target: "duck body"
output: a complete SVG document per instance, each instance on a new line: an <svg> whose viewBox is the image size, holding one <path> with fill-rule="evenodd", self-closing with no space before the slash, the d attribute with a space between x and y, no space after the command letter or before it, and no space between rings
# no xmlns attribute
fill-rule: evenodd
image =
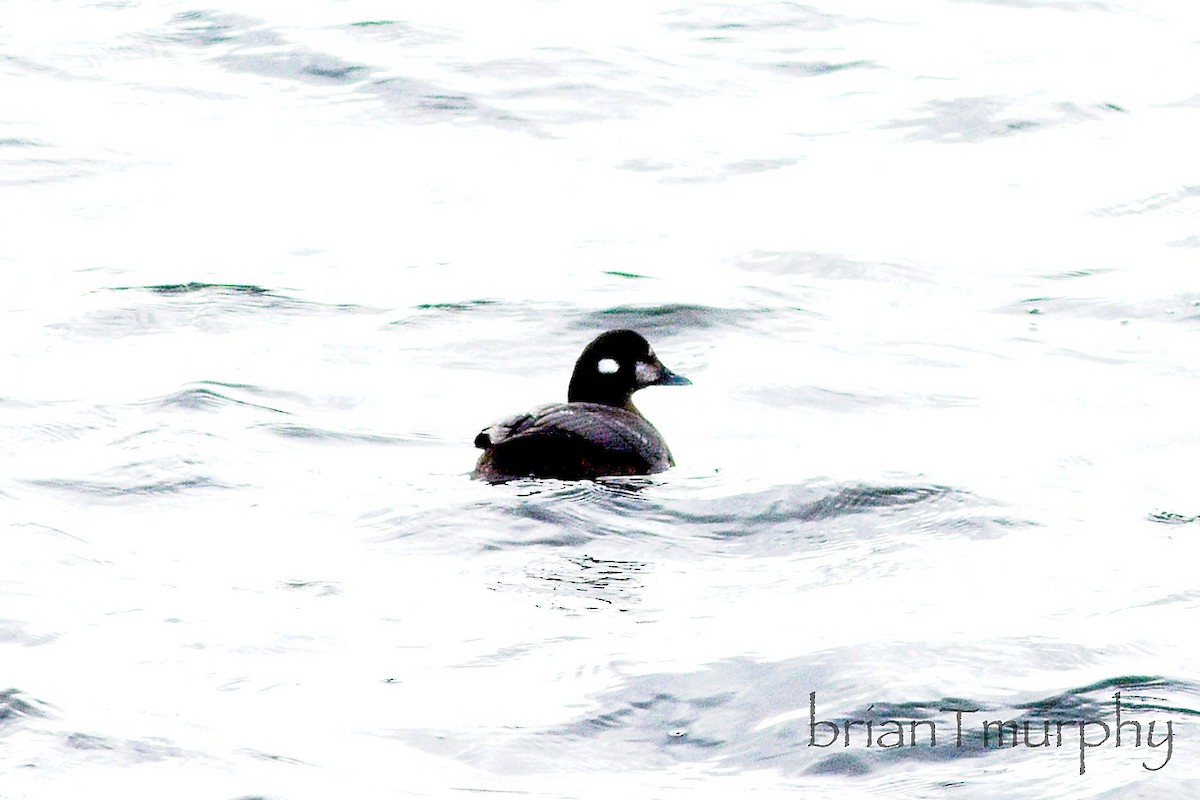
<svg viewBox="0 0 1200 800"><path fill-rule="evenodd" d="M588 345L576 364L566 403L547 404L504 419L482 430L475 438L475 446L483 450L472 477L495 483L523 477L555 478L567 480L593 479L604 476L642 475L662 472L675 464L664 438L629 400L634 391L649 385L683 385L691 382L664 367L642 337L633 331L622 330L605 333Z"/></svg>
<svg viewBox="0 0 1200 800"><path fill-rule="evenodd" d="M675 463L662 435L640 413L595 403L575 402L542 405L524 414L514 415L491 426L476 436L475 445L484 449L476 468L475 477L497 483L517 477L547 477L571 480L620 475L642 475L664 471Z"/></svg>

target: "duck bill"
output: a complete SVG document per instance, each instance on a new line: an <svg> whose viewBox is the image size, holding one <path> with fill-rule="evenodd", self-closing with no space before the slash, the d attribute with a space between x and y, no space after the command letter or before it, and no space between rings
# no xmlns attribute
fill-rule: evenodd
<svg viewBox="0 0 1200 800"><path fill-rule="evenodd" d="M691 381L685 377L677 374L664 367L663 366L661 375L654 381L652 385L674 386L691 385Z"/></svg>
<svg viewBox="0 0 1200 800"><path fill-rule="evenodd" d="M636 364L635 371L636 388L659 385L690 385L691 381L684 377L674 373L663 365L656 359L650 362L640 361Z"/></svg>

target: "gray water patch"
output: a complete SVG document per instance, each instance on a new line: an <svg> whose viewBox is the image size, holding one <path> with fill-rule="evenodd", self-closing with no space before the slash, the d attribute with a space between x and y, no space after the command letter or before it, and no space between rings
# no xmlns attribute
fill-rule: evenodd
<svg viewBox="0 0 1200 800"><path fill-rule="evenodd" d="M928 115L907 120L898 120L879 126L884 129L915 129L906 136L907 141L931 141L944 144L970 144L1021 133L1101 119L1105 112L1112 113L1115 109L1109 104L1103 104L1099 107L1087 108L1066 102L1040 108L1035 116L1011 113L1015 103L1000 97L964 97L947 100L936 100L926 103L923 108Z"/></svg>

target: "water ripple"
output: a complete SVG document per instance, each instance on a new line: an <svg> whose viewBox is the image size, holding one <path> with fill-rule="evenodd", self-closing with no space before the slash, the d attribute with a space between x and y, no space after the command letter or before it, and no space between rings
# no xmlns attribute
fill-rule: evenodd
<svg viewBox="0 0 1200 800"><path fill-rule="evenodd" d="M37 699L25 699L19 689L11 688L0 692L0 731L7 733L5 729L19 724L25 720L33 718L43 718L48 717L47 704Z"/></svg>
<svg viewBox="0 0 1200 800"><path fill-rule="evenodd" d="M492 497L466 506L371 520L370 524L388 538L418 537L431 543L449 537L460 546L472 542L486 550L516 547L576 547L602 537L609 540L634 539L695 549L699 543L743 541L756 552L806 550L827 542L891 537L900 523L912 534L930 526L977 538L992 538L1024 523L995 515L981 500L944 486L786 485L751 493L718 498L666 497L655 490L662 484L651 478L634 481L567 482L529 479L490 488Z"/></svg>
<svg viewBox="0 0 1200 800"><path fill-rule="evenodd" d="M1031 130L1041 130L1098 119L1104 114L1120 110L1112 104L1102 104L1085 108L1069 103L1060 103L1052 108L1041 109L1034 115L1011 111L1015 103L996 97L964 97L950 100L931 101L924 106L925 116L895 121L882 125L883 129L900 128L913 128L906 138L910 141L931 141L945 144L976 143Z"/></svg>
<svg viewBox="0 0 1200 800"><path fill-rule="evenodd" d="M714 760L725 768L754 769L767 765L786 774L862 775L913 761L950 762L965 758L1004 757L1021 743L1011 739L1012 731L1030 730L1031 742L1038 743L1048 722L1052 742L1057 722L1062 722L1069 752L1050 749L1075 769L1078 764L1080 722L1113 724L1119 691L1123 721L1156 722L1156 738L1162 738L1168 718L1175 724L1200 717L1200 685L1156 676L1120 675L1058 693L1010 704L957 696L915 701L880 701L840 708L836 698L817 690L827 677L825 667L814 668L802 659L767 663L732 658L696 672L641 675L598 698L599 709L571 723L527 734L584 755L595 765L600 751L614 763L646 769L674 762ZM848 749L838 740L834 751L815 746L809 719L815 708L815 719L844 727L847 719L862 723L848 732L852 743ZM1163 762L1167 753L1142 746L1133 756ZM1005 741L998 744L996 720L1003 723ZM817 738L830 737L830 727L817 728ZM866 722L874 728L871 745L867 745ZM526 751L527 743L510 741L507 745ZM1089 755L1098 760L1105 756L1098 749ZM1022 753L1038 749L1031 745L1020 747ZM955 711L963 711L960 731ZM889 737L881 747L876 738Z"/></svg>
<svg viewBox="0 0 1200 800"><path fill-rule="evenodd" d="M684 304L668 304L656 306L618 306L591 312L582 312L571 321L571 328L579 330L601 330L615 328L629 328L637 330L648 337L659 336L682 331L720 327L748 327L778 314L774 310L762 308L736 309Z"/></svg>
<svg viewBox="0 0 1200 800"><path fill-rule="evenodd" d="M387 445L408 444L433 444L436 440L434 436L415 434L407 436L389 435L361 432L333 430L298 424L263 424L258 426L280 436L292 439L305 440L323 444L354 443Z"/></svg>
<svg viewBox="0 0 1200 800"><path fill-rule="evenodd" d="M221 489L236 488L205 475L198 475L189 477L145 482L127 481L128 482L60 479L33 479L26 482L30 484L67 493L105 498L145 497L177 494L199 489Z"/></svg>
<svg viewBox="0 0 1200 800"><path fill-rule="evenodd" d="M330 304L296 298L276 291L249 284L218 284L199 282L186 282L175 284L119 286L101 290L89 296L93 308L66 321L51 323L47 327L67 335L101 339L169 332L182 328L193 328L208 332L223 332L235 324L247 322L260 317L289 319L298 315L379 313L377 309L351 304ZM114 305L112 298L140 295L133 305Z"/></svg>
<svg viewBox="0 0 1200 800"><path fill-rule="evenodd" d="M288 411L231 397L205 385L198 385L149 401L143 404L163 410L180 409L191 411L214 411L225 407L234 406L263 410L278 414L291 414ZM201 382L216 386L228 386L232 388L254 388L213 382Z"/></svg>

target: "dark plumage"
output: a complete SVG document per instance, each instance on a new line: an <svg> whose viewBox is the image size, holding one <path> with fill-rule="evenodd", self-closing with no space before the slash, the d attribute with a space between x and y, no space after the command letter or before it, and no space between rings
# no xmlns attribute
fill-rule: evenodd
<svg viewBox="0 0 1200 800"><path fill-rule="evenodd" d="M589 344L578 359L569 385L568 402L544 405L502 420L481 431L475 438L475 446L484 449L472 477L496 483L521 477L541 477L574 480L613 475L641 475L660 472L675 464L663 437L630 401L633 392L650 385L687 385L690 381L668 370L659 360L643 337L632 330L614 330L603 334Z"/></svg>

